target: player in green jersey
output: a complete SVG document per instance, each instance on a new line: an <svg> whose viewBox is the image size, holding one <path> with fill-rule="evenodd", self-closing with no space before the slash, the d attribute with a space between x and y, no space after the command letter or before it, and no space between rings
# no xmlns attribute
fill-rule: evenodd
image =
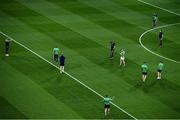
<svg viewBox="0 0 180 120"><path fill-rule="evenodd" d="M160 61L158 65L157 72L157 80L160 80L161 78L161 74L164 67L164 65L162 61Z"/></svg>
<svg viewBox="0 0 180 120"><path fill-rule="evenodd" d="M54 57L54 61L57 62L58 62L59 50L59 48L55 47L53 50Z"/></svg>
<svg viewBox="0 0 180 120"><path fill-rule="evenodd" d="M158 17L157 13L154 13L153 16L153 27L155 27L157 23L158 19Z"/></svg>
<svg viewBox="0 0 180 120"><path fill-rule="evenodd" d="M107 95L106 94L103 100L104 108L105 116L109 115L110 113L110 103L114 98L107 97L109 96Z"/></svg>
<svg viewBox="0 0 180 120"><path fill-rule="evenodd" d="M142 80L144 83L147 77L148 66L147 65L145 61L141 66L142 74Z"/></svg>
<svg viewBox="0 0 180 120"><path fill-rule="evenodd" d="M121 67L122 63L125 68L125 51L122 49L121 48L120 55L120 65Z"/></svg>

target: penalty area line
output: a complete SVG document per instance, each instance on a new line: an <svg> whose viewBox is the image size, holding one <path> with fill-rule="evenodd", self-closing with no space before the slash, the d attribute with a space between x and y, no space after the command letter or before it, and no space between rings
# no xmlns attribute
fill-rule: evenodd
<svg viewBox="0 0 180 120"><path fill-rule="evenodd" d="M54 64L43 57L29 48L23 44L17 41L8 35L4 33L1 31L0 32L1 34L8 38L9 38L14 42L22 47L35 55L46 62L53 66L59 70L60 70L60 68ZM97 95L102 98L105 98L103 96L88 86L73 76L65 71L64 72L65 74L80 84L91 91ZM112 102L110 103L121 111L123 112L132 118L136 120L138 120L138 119L129 113L128 112L117 105L114 103Z"/></svg>
<svg viewBox="0 0 180 120"><path fill-rule="evenodd" d="M163 28L173 26L180 24L180 23L173 23L175 24L170 24L161 26L154 28L148 30L141 34L141 36L139 38L139 42L142 47L146 50L152 54L164 59L165 59L172 62L179 63L180 63L180 61L177 61L170 58L165 57L154 52L149 49L142 43L142 39L144 35L152 31Z"/></svg>

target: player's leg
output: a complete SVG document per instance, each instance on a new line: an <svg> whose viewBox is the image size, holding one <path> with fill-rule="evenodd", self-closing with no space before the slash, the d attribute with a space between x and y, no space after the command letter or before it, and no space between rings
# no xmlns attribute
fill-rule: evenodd
<svg viewBox="0 0 180 120"><path fill-rule="evenodd" d="M122 61L124 68L125 66L125 58L123 56Z"/></svg>
<svg viewBox="0 0 180 120"><path fill-rule="evenodd" d="M147 75L144 75L144 83L146 81Z"/></svg>
<svg viewBox="0 0 180 120"><path fill-rule="evenodd" d="M153 20L153 27L157 26L156 25L155 20Z"/></svg>
<svg viewBox="0 0 180 120"><path fill-rule="evenodd" d="M142 77L142 81L145 82L147 76L146 73L143 73Z"/></svg>
<svg viewBox="0 0 180 120"><path fill-rule="evenodd" d="M107 110L107 114L110 115L110 106Z"/></svg>
<svg viewBox="0 0 180 120"><path fill-rule="evenodd" d="M124 68L126 65L125 59L124 58L123 62Z"/></svg>
<svg viewBox="0 0 180 120"><path fill-rule="evenodd" d="M158 70L158 78L156 79L161 79L161 70Z"/></svg>
<svg viewBox="0 0 180 120"><path fill-rule="evenodd" d="M146 74L142 73L142 81L145 82L145 75Z"/></svg>
<svg viewBox="0 0 180 120"><path fill-rule="evenodd" d="M105 116L107 116L107 109L105 105L104 112Z"/></svg>
<svg viewBox="0 0 180 120"><path fill-rule="evenodd" d="M5 56L9 56L9 43L6 43L5 46Z"/></svg>
<svg viewBox="0 0 180 120"><path fill-rule="evenodd" d="M144 75L142 73L142 81L144 81Z"/></svg>
<svg viewBox="0 0 180 120"><path fill-rule="evenodd" d="M60 73L62 73L62 66L60 64Z"/></svg>
<svg viewBox="0 0 180 120"><path fill-rule="evenodd" d="M122 65L122 61L120 57L120 65L119 63L120 67Z"/></svg>
<svg viewBox="0 0 180 120"><path fill-rule="evenodd" d="M160 74L158 69L157 71L157 79L161 78L160 77Z"/></svg>
<svg viewBox="0 0 180 120"><path fill-rule="evenodd" d="M55 57L55 61L58 62L58 54L56 54Z"/></svg>
<svg viewBox="0 0 180 120"><path fill-rule="evenodd" d="M64 64L62 67L62 72L64 72Z"/></svg>

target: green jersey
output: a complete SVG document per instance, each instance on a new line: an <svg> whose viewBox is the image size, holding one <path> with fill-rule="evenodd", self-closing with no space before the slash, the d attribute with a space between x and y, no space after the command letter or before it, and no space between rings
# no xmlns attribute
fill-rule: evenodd
<svg viewBox="0 0 180 120"><path fill-rule="evenodd" d="M141 65L142 72L147 72L148 70L148 68L146 64L142 64L144 65Z"/></svg>
<svg viewBox="0 0 180 120"><path fill-rule="evenodd" d="M120 53L121 58L122 57L125 57L125 51L123 49Z"/></svg>
<svg viewBox="0 0 180 120"><path fill-rule="evenodd" d="M59 48L54 48L53 51L54 54L57 55L59 54Z"/></svg>
<svg viewBox="0 0 180 120"><path fill-rule="evenodd" d="M106 105L110 105L110 102L113 100L111 98L107 97L105 97L103 101L104 104Z"/></svg>
<svg viewBox="0 0 180 120"><path fill-rule="evenodd" d="M164 65L162 65L164 64L160 62L158 65L158 70L163 70Z"/></svg>

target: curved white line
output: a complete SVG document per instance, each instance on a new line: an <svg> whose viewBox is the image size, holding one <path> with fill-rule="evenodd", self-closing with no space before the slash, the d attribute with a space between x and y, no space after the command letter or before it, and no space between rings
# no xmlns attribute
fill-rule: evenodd
<svg viewBox="0 0 180 120"><path fill-rule="evenodd" d="M156 55L157 56L167 60L170 61L177 63L180 63L180 61L177 61L170 58L165 57L154 52L149 49L145 46L143 45L142 41L142 37L149 32L153 31L154 30L167 27L172 26L174 26L180 24L180 23L173 23L175 24L170 24L161 26L154 28L148 30L143 33L139 38L139 42L142 47L146 50L152 54Z"/></svg>

